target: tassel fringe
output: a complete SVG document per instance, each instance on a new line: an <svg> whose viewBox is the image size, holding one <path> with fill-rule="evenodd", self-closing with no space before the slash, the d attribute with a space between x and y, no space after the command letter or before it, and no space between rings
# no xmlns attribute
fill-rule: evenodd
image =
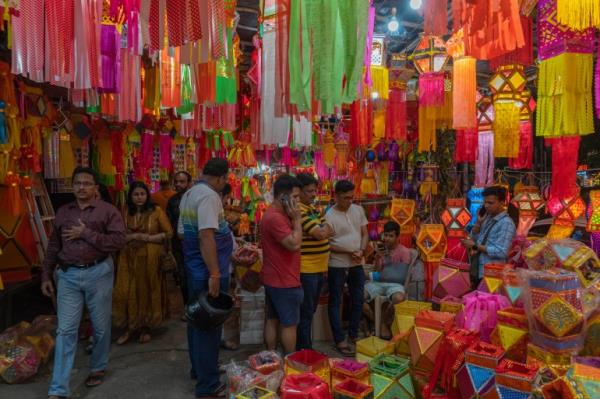
<svg viewBox="0 0 600 399"><path fill-rule="evenodd" d="M476 102L476 95L477 91L476 82L476 59L472 57L465 57L454 60L453 73L453 129L469 129L477 127Z"/></svg>
<svg viewBox="0 0 600 399"><path fill-rule="evenodd" d="M593 27L600 27L600 2L597 0L557 0L557 21L575 30L584 30Z"/></svg>

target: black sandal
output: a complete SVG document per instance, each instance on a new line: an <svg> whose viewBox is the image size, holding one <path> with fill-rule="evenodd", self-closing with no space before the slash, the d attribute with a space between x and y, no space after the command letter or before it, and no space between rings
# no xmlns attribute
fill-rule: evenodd
<svg viewBox="0 0 600 399"><path fill-rule="evenodd" d="M105 376L105 371L97 371L99 372L94 372L89 375L85 382L85 385L90 388L99 386L103 383Z"/></svg>
<svg viewBox="0 0 600 399"><path fill-rule="evenodd" d="M227 388L225 384L221 384L215 392L211 394L200 396L196 396L197 399L206 399L217 398L217 399L226 397L226 394Z"/></svg>
<svg viewBox="0 0 600 399"><path fill-rule="evenodd" d="M349 345L345 346L341 346L336 345L335 348L336 351L341 355L345 357L354 357L355 355L355 353Z"/></svg>

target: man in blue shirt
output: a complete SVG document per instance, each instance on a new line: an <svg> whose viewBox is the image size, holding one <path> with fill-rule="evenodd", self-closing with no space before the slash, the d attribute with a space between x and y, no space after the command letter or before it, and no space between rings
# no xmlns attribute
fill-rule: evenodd
<svg viewBox="0 0 600 399"><path fill-rule="evenodd" d="M232 235L225 217L220 194L227 182L228 164L226 160L213 158L207 162L203 170L203 180L185 193L181 200L178 233L181 237L190 298L194 298L204 291L208 291L210 296L217 297L220 291L227 291L229 284L229 269L233 246ZM195 392L197 398L225 397L225 387L219 379L218 359L222 328L218 327L207 330L200 330L188 325L188 346L192 368L191 374L197 381Z"/></svg>
<svg viewBox="0 0 600 399"><path fill-rule="evenodd" d="M484 265L491 263L505 263L516 231L514 223L506 211L505 205L507 196L506 188L498 186L490 186L485 189L483 193L485 214L478 219L472 230L472 237L462 240L464 246L472 251L472 256L478 257L478 278L482 279Z"/></svg>

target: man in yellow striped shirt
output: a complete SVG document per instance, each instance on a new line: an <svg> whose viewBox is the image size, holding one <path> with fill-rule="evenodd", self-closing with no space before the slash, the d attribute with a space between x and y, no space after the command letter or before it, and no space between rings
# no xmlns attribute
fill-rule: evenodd
<svg viewBox="0 0 600 399"><path fill-rule="evenodd" d="M333 234L332 227L325 223L325 219L313 205L317 194L317 181L312 174L301 173L296 176L302 186L300 195L301 205L300 203L303 236L301 247L301 282L304 292L304 298L301 310L300 320L297 330L297 349L312 349L312 320L318 304L321 291L325 282L329 258L329 239Z"/></svg>

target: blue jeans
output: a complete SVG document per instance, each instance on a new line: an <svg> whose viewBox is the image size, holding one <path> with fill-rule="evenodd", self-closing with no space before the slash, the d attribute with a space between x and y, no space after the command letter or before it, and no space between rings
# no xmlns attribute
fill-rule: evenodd
<svg viewBox="0 0 600 399"><path fill-rule="evenodd" d="M362 310L364 299L364 291L365 277L362 265L346 268L329 268L328 275L329 294L328 313L334 339L336 344L343 342L346 338L343 330L340 312L343 296L343 289L346 282L348 283L350 296L350 316L348 332L349 337L353 339L357 338L359 326L362 315Z"/></svg>
<svg viewBox="0 0 600 399"><path fill-rule="evenodd" d="M85 269L70 267L66 272L59 269L56 273L57 289L57 308L58 324L55 349L53 375L48 395L68 396L70 376L75 356L78 339L78 333L84 305L88 308L93 328L94 345L90 360L90 366L91 372L103 371L107 367L111 338L111 318L114 271L112 258L107 260L92 267Z"/></svg>
<svg viewBox="0 0 600 399"><path fill-rule="evenodd" d="M297 330L297 349L312 349L312 325L313 317L318 305L320 296L325 280L325 273L301 273L300 278L304 293L304 297L300 312L300 321Z"/></svg>
<svg viewBox="0 0 600 399"><path fill-rule="evenodd" d="M222 332L222 326L217 327L209 330L200 330L195 328L188 324L187 332L188 338L188 348L191 364L191 374L197 378L195 393L196 396L211 396L217 391L221 384L218 364L220 344ZM208 290L208 280L193 280L188 273L188 279L189 297L191 301L202 292ZM220 287L221 291L227 292L229 288L229 277L222 277L220 280Z"/></svg>

